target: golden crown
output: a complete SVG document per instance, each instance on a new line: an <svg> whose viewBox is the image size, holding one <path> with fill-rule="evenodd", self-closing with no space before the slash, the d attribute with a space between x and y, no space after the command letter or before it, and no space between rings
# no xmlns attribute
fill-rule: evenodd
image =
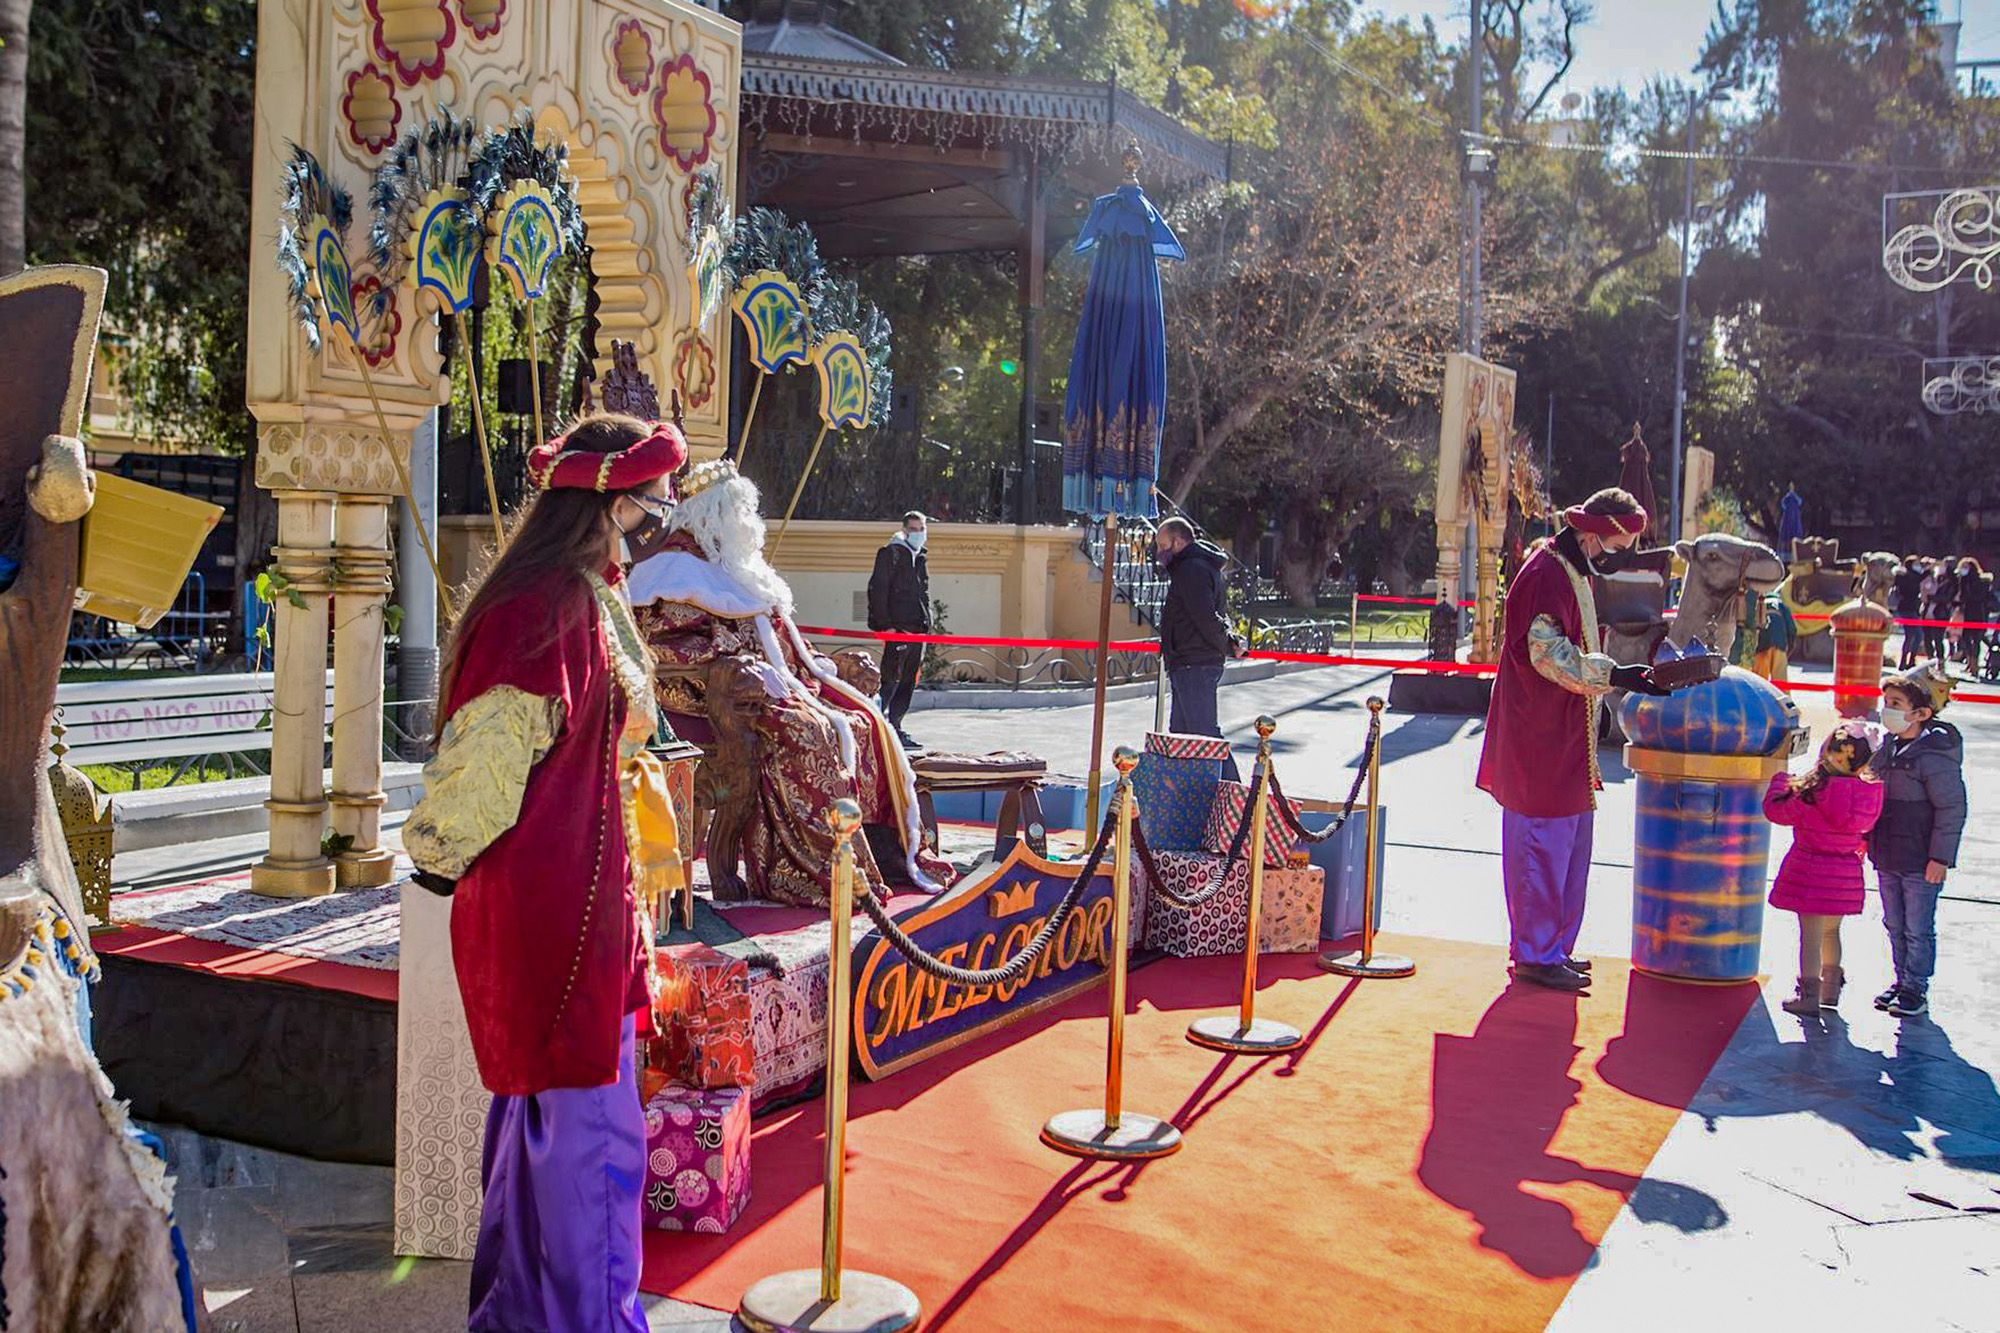
<svg viewBox="0 0 2000 1333"><path fill-rule="evenodd" d="M726 456L694 464L677 483L678 496L683 500L690 499L716 484L734 479L739 475L735 463Z"/></svg>
<svg viewBox="0 0 2000 1333"><path fill-rule="evenodd" d="M1004 888L988 892L990 918L997 919L1030 910L1035 906L1040 880L1023 882L1011 890Z"/></svg>

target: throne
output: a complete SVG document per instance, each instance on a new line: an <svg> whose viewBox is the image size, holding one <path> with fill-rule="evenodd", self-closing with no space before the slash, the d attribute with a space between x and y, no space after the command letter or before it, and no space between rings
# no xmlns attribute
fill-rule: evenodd
<svg viewBox="0 0 2000 1333"><path fill-rule="evenodd" d="M755 813L757 775L764 761L765 738L758 728L765 698L762 685L745 658L720 658L704 666L683 668L655 666L655 695L675 735L699 752L693 779L693 829L690 856L705 856L715 901L746 901L750 891L739 870L744 829ZM862 648L846 648L829 655L843 683L871 697L880 691L880 672L872 657Z"/></svg>

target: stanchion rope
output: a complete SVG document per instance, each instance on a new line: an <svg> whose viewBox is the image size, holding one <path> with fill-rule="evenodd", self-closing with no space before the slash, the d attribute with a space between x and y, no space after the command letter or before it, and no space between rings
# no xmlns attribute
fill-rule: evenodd
<svg viewBox="0 0 2000 1333"><path fill-rule="evenodd" d="M1352 814L1357 803L1380 737L1380 721L1379 714L1373 717L1352 786L1342 808L1326 828L1315 833L1307 829L1286 800L1274 766L1271 770L1272 801L1289 831L1297 841L1310 845L1317 845L1326 841L1339 832Z"/></svg>
<svg viewBox="0 0 2000 1333"><path fill-rule="evenodd" d="M926 951L905 933L871 892L858 895L862 908L881 935L921 972L943 982L975 987L997 986L1022 979L1057 934L1095 876L1115 830L1116 802L1107 813L1096 841L1072 885L1039 932L1001 966L985 969L968 969L952 966Z"/></svg>

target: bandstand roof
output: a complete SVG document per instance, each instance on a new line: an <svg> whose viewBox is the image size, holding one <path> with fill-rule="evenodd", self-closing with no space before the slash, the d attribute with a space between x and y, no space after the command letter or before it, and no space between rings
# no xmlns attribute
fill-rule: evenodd
<svg viewBox="0 0 2000 1333"><path fill-rule="evenodd" d="M1137 139L1144 157L1143 179L1150 190L1229 175L1229 148L1195 134L1116 84L916 67L903 64L831 25L827 0L763 0L744 29L742 80L745 203L776 207L811 224L825 254L860 257L1017 249L1030 226L1030 160L1042 180L1050 243L1063 241L1080 226L1087 199L1120 183L1118 160L1128 141Z"/></svg>

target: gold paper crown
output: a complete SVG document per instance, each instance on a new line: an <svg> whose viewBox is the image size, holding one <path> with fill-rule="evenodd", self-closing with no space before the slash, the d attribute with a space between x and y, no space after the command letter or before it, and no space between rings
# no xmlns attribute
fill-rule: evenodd
<svg viewBox="0 0 2000 1333"><path fill-rule="evenodd" d="M1947 675L1939 671L1933 663L1925 662L1910 671L1891 676L1884 684L1900 686L1915 699L1928 699L1933 714L1941 712L1949 702L1955 682Z"/></svg>
<svg viewBox="0 0 2000 1333"><path fill-rule="evenodd" d="M724 457L706 461L693 465L676 485L681 500L690 499L716 484L737 478L739 474L735 464L731 459Z"/></svg>

